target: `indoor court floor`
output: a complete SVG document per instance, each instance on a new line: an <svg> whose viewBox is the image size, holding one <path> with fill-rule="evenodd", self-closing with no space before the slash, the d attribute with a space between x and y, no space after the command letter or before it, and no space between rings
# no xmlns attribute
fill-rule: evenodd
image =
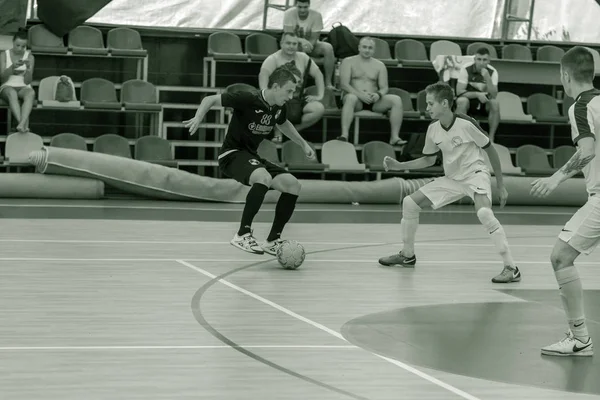
<svg viewBox="0 0 600 400"><path fill-rule="evenodd" d="M283 270L272 256L253 255L236 249L228 243L237 228L241 205L175 203L118 200L88 202L1 200L0 209L0 400L184 399L320 399L404 399L427 400L450 399L600 399L600 354L590 358L549 358L540 355L540 347L562 339L567 328L549 258L557 233L575 209L513 207L497 211L523 276L522 283L495 285L489 280L500 271L503 265L469 206L455 206L436 213L423 213L417 239L417 268L411 269L381 267L376 259L399 250L399 207L387 206L301 205L283 236L301 241L307 250L306 262L296 271ZM590 334L600 344L600 250L577 263L583 281ZM256 220L255 235L262 240L270 227L274 204L267 204Z"/></svg>

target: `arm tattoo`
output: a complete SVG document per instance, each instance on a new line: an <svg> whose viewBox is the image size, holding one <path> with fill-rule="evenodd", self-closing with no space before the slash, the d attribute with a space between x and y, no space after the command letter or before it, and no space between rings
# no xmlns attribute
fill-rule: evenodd
<svg viewBox="0 0 600 400"><path fill-rule="evenodd" d="M586 157L582 157L581 149L578 149L568 162L560 169L566 176L574 172L580 172L595 156L595 154L592 154Z"/></svg>

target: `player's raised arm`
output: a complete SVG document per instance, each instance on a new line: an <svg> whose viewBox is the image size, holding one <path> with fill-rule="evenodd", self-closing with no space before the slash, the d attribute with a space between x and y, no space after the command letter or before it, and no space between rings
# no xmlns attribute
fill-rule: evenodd
<svg viewBox="0 0 600 400"><path fill-rule="evenodd" d="M192 119L184 121L183 122L186 128L189 128L190 135L196 134L195 133L205 116L212 107L218 107L222 106L221 95L219 94L206 96L202 101L197 110L195 115Z"/></svg>
<svg viewBox="0 0 600 400"><path fill-rule="evenodd" d="M279 120L277 126L281 131L284 135L297 144L303 149L307 157L311 159L315 157L314 151L307 141L302 137L289 120L285 119L286 120L280 123L279 124Z"/></svg>
<svg viewBox="0 0 600 400"><path fill-rule="evenodd" d="M432 139L428 128L428 133L426 134L425 143L423 149L423 156L414 160L404 162L400 162L391 157L387 156L384 159L383 164L386 171L395 170L400 170L423 169L434 165L440 150L439 148Z"/></svg>

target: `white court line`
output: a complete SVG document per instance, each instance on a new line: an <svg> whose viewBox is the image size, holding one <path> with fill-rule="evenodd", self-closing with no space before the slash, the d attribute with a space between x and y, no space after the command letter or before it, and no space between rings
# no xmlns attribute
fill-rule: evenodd
<svg viewBox="0 0 600 400"><path fill-rule="evenodd" d="M217 345L191 345L187 346L177 345L170 346L166 345L164 346L8 346L0 347L0 351L41 351L64 350L108 350L170 350L189 349L193 350L198 349L230 349L233 347L238 347L258 349L358 349L358 347L353 345L249 345L239 346Z"/></svg>
<svg viewBox="0 0 600 400"><path fill-rule="evenodd" d="M230 245L229 241L166 241L140 240L136 241L126 240L72 240L50 239L0 239L0 243L51 243L58 244L62 243L67 244L154 244L191 245ZM423 242L415 244L418 247L422 246L435 247L454 247L458 246L465 247L493 247L493 243L455 243L464 240L479 240L479 238L458 238L449 240L442 242ZM346 246L355 245L360 246L397 245L393 243L379 242L323 242L301 242L305 245L325 245ZM536 248L553 248L553 244L544 245L544 244L517 244L510 244L511 248L519 247ZM519 240L525 238L512 238L512 240Z"/></svg>
<svg viewBox="0 0 600 400"><path fill-rule="evenodd" d="M219 282L231 288L274 308L294 318L306 323L327 333L345 342L348 342L341 334L319 323L302 316L282 306L229 282L223 279L218 279ZM440 380L417 369L409 365L393 359L374 353L368 352L399 367L415 375L468 400L481 400L474 396ZM183 260L175 260L180 264L200 273L212 279L216 279L216 276L207 271L187 262Z"/></svg>
<svg viewBox="0 0 600 400"><path fill-rule="evenodd" d="M100 209L132 209L139 210L182 211L239 212L240 208L210 208L188 207L172 207L150 206L124 205L105 205L83 204L19 204L0 204L0 207L17 207L21 208L25 207L36 208L84 208L91 209L95 208ZM361 209L359 205L352 208L320 208L308 209L296 208L294 213L303 212L341 212L345 213L352 212L363 212L384 213L395 212L391 209L384 210L372 209ZM493 210L495 214L538 215L565 215L572 216L575 212L545 211L547 212L533 211L514 211L497 209L499 210ZM452 210L451 213L456 214L474 214L473 208L466 210ZM265 208L260 211L274 211L276 208ZM436 213L436 210L426 210L421 213ZM241 207L244 203L232 203ZM398 204L398 213L400 210L400 205ZM574 211L578 207L573 207ZM389 204L391 207L395 204Z"/></svg>

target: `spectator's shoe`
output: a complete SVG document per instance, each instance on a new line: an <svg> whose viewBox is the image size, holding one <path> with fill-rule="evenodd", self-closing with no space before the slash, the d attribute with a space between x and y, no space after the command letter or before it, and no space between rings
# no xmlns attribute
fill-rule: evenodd
<svg viewBox="0 0 600 400"><path fill-rule="evenodd" d="M402 252L386 257L380 258L379 261L380 264L386 266L398 266L414 268L416 263L416 256L414 255L411 257L407 257L402 254Z"/></svg>
<svg viewBox="0 0 600 400"><path fill-rule="evenodd" d="M501 273L493 278L492 279L492 283L508 283L517 282L521 281L521 274L518 267L504 266L504 267Z"/></svg>
<svg viewBox="0 0 600 400"><path fill-rule="evenodd" d="M275 256L280 245L282 244L283 240L281 239L277 239L273 241L266 241L261 244L261 247L264 252L268 254L273 255Z"/></svg>
<svg viewBox="0 0 600 400"><path fill-rule="evenodd" d="M343 142L348 142L348 139L347 138L343 136L340 136L335 139Z"/></svg>
<svg viewBox="0 0 600 400"><path fill-rule="evenodd" d="M230 242L233 246L250 253L259 254L265 254L261 246L259 246L256 240L253 236L252 231L241 236L236 233L234 237Z"/></svg>
<svg viewBox="0 0 600 400"><path fill-rule="evenodd" d="M593 344L590 337L585 343L573 336L572 332L569 331L564 339L554 344L541 348L541 355L556 356L593 356Z"/></svg>

